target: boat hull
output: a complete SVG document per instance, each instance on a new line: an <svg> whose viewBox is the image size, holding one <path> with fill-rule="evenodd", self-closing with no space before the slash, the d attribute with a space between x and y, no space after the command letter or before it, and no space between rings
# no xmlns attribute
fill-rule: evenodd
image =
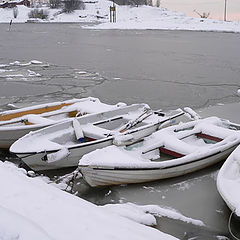
<svg viewBox="0 0 240 240"><path fill-rule="evenodd" d="M83 177L88 184L93 187L98 187L110 185L114 185L136 183L140 183L154 181L169 178L175 177L187 174L204 168L212 165L227 158L236 147L237 145L222 152L219 152L213 155L206 157L202 159L196 159L191 162L179 165L169 167L165 168L153 168L149 169L145 168L144 169L138 168L139 169L124 168L120 169L114 168L101 168L85 166L79 166L79 169L83 176Z"/></svg>
<svg viewBox="0 0 240 240"><path fill-rule="evenodd" d="M83 155L93 151L99 149L109 146L113 144L113 137L109 137L104 139L94 141L84 144L80 144L78 146L71 148L67 148L70 153L67 157L62 158L62 159L55 162L50 163L42 160L46 154L53 153L51 152L29 153L20 154L22 153L16 153L19 158L21 158L24 163L29 167L35 171L49 170L70 167L76 167L78 164L80 159ZM160 122L141 129L136 130L136 129L132 130L131 134L133 137L133 139L127 143L130 144L140 139L149 135L158 129Z"/></svg>
<svg viewBox="0 0 240 240"><path fill-rule="evenodd" d="M224 201L231 211L235 213L238 217L240 217L239 204L239 190L238 190L240 186L240 166L239 161L240 147L238 147L228 158L224 163L218 173L217 180L217 188L220 195Z"/></svg>
<svg viewBox="0 0 240 240"><path fill-rule="evenodd" d="M3 112L0 112L0 149L8 149L16 141L30 132L34 131L59 123L76 116L77 112L78 114L77 107L73 104L79 104L86 105L85 110L90 110L89 107L91 108L95 104L101 108L102 105L104 109L107 106L111 107L112 106L114 107L114 105L109 105L103 104L97 99L89 97L90 98L74 99L69 100L62 102L57 102L49 103L27 107ZM91 109L90 113L97 109L95 106L94 110ZM30 115L30 120L28 118ZM91 103L91 105L87 104ZM96 111L99 112L99 110Z"/></svg>
<svg viewBox="0 0 240 240"><path fill-rule="evenodd" d="M47 126L49 125L44 125L39 126L35 125L30 125L32 126L27 126L26 128L16 129L12 128L4 129L0 129L0 148L3 149L7 149L17 140L27 134L31 131L35 131Z"/></svg>
<svg viewBox="0 0 240 240"><path fill-rule="evenodd" d="M48 154L52 152L44 152L31 154L27 155L17 154L18 157L21 158L24 163L33 170L36 171L40 171L57 169L71 167L76 167L78 164L79 160L83 155L88 153L97 149L106 147L112 144L113 140L111 139L107 139L109 140L102 141L84 146L78 147L72 149L68 149L69 153L70 152L69 156L65 157L60 160L53 162L48 162L43 160L47 153Z"/></svg>

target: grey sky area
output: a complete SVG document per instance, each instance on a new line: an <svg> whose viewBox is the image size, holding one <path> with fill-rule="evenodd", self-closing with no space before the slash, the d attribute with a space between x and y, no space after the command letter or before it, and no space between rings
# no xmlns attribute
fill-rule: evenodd
<svg viewBox="0 0 240 240"><path fill-rule="evenodd" d="M161 0L161 5L162 7L166 7L171 10L174 10L183 12L188 16L195 16L196 18L197 14L193 11L196 10L200 13L206 12L206 13L210 12L210 17L213 18L219 19L223 20L224 8L225 0ZM240 0L226 0L227 4L227 20L240 20Z"/></svg>

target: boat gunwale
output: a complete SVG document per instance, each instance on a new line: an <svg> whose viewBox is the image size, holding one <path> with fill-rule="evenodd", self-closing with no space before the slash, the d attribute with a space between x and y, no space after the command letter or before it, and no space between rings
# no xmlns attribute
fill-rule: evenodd
<svg viewBox="0 0 240 240"><path fill-rule="evenodd" d="M43 150L36 152L21 152L13 151L15 152L9 151L15 154L21 155L25 155L27 154L31 156L31 155L43 153L53 153L58 151L62 149L62 148L66 148L69 150L84 147L88 145L94 145L100 142L108 141L109 140L114 139L114 135L110 135L112 136L107 136L104 138L100 139L96 139L96 140L83 143L79 143L72 146L66 146L58 149L52 150ZM120 133L120 135L125 135L134 133L142 130L156 126L162 123L158 122L153 122L155 123L150 123L140 127L136 129L130 129L128 130L123 134Z"/></svg>
<svg viewBox="0 0 240 240"><path fill-rule="evenodd" d="M232 148L236 148L238 144L239 143L237 143L228 148L223 151L219 151L210 155L203 157L199 158L195 158L194 160L188 162L180 163L170 166L156 167L152 167L152 166L148 168L149 167L115 167L109 166L109 168L106 166L82 165L78 165L78 167L79 169L84 168L90 168L96 170L115 170L126 171L130 171L153 170L170 169L172 168L181 166L193 163L197 161L200 161L214 156L218 154L223 153L227 151ZM168 162L173 161L171 160L167 160ZM178 158L173 159L176 160L180 158Z"/></svg>
<svg viewBox="0 0 240 240"><path fill-rule="evenodd" d="M91 99L85 98L81 98L83 99L73 99L60 102L50 102L50 103L34 105L29 107L25 107L14 110L8 110L0 113L0 123L3 121L5 122L20 118L26 115L33 114L40 115L46 113L58 111L64 107L72 105L79 102L84 102ZM1 120L2 119L3 117L3 120Z"/></svg>

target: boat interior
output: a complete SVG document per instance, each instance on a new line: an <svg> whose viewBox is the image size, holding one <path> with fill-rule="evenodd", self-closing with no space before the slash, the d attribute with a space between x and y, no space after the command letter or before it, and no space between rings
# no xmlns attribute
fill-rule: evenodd
<svg viewBox="0 0 240 240"><path fill-rule="evenodd" d="M50 140L53 142L66 146L74 145L84 143L90 142L96 140L98 140L112 136L115 132L120 132L120 129L124 129L124 126L130 121L129 119L122 116L117 116L119 117L116 117L92 123L85 124L81 126L79 122L80 129L82 129L83 138L79 139L77 137L79 129L73 126L66 131L65 132L63 131L59 132L58 136L55 137ZM142 121L132 127L131 129L135 129L149 124L147 123Z"/></svg>
<svg viewBox="0 0 240 240"><path fill-rule="evenodd" d="M40 108L27 110L19 111L15 112L17 113L4 114L0 114L0 126L10 127L15 126L21 126L30 125L41 124L46 125L53 124L61 119L75 117L78 113L79 112L75 110L71 111L63 111L62 108L73 104L75 103L62 103L62 104L51 106L47 106Z"/></svg>
<svg viewBox="0 0 240 240"><path fill-rule="evenodd" d="M200 148L215 144L222 141L223 139L213 136L199 132L200 133L191 134L186 137L182 139L175 138L175 139L171 138L170 141L171 142L168 147L168 140L165 141L164 144L161 144L151 149L142 152L142 156L152 161L165 161L183 157L193 152L198 148ZM127 150L132 150L132 149L141 147L143 145L143 141L139 141L141 142L135 143L130 145L125 148ZM176 148L174 145L175 144Z"/></svg>

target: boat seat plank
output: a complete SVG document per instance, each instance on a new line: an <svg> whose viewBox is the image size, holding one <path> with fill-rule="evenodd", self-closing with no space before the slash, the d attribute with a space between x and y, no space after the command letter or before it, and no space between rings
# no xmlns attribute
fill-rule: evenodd
<svg viewBox="0 0 240 240"><path fill-rule="evenodd" d="M84 135L85 136L92 139L99 139L104 138L111 134L111 131L108 130L103 128L98 127L92 124L88 124L82 127Z"/></svg>

